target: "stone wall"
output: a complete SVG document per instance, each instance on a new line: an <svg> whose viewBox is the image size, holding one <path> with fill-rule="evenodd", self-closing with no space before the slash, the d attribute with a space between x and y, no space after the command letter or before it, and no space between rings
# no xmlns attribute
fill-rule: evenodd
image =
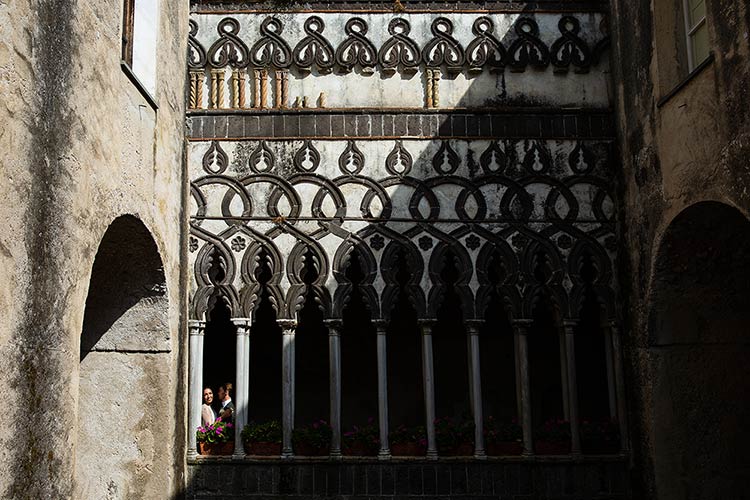
<svg viewBox="0 0 750 500"><path fill-rule="evenodd" d="M182 199L182 149L184 118L184 76L188 5L163 1L158 29L159 85L154 96L156 111L120 67L122 2L39 1L0 4L0 87L2 94L0 144L4 152L0 216L5 228L0 239L0 380L6 391L0 440L0 496L7 498L69 498L87 490L89 498L163 497L176 491L182 482L183 411L180 330L184 292L179 264ZM125 376L130 369L111 371L111 377L94 388L104 396L92 413L82 414L79 396L79 349L87 295L98 293L88 288L95 256L107 227L122 214L132 214L144 224L156 244L164 269L167 306L166 323L167 350L158 365L145 368L144 402L128 401L120 408L109 405L110 396L132 381ZM99 443L91 453L109 455L108 435L127 432L115 426L89 428L85 423L117 413L129 420L141 418L143 404L163 403L162 417L140 435L123 436L138 459L105 478L76 469L77 435L92 429ZM115 350L88 359L104 370L109 366L132 367L131 355ZM76 473L91 483L73 485ZM141 482L133 483L136 468Z"/></svg>
<svg viewBox="0 0 750 500"><path fill-rule="evenodd" d="M639 498L656 498L655 469L659 467L655 453L659 420L672 418L657 408L665 393L658 391L658 380L666 380L667 374L657 371L658 341L666 325L655 320L666 315L667 308L682 307L683 332L689 337L697 330L746 338L746 330L727 327L727 317L747 310L732 283L734 274L743 272L749 263L735 264L734 271L719 256L723 239L709 240L726 226L733 226L737 243L743 240L744 229L726 216L733 212L740 220L750 214L750 111L747 105L750 74L748 33L750 29L750 10L746 2L722 1L705 3L711 57L691 74L679 66L685 45L678 1L613 1L614 77L617 84L618 134L622 157L622 221L624 253L622 274L627 276L627 344L631 409L634 424ZM741 414L726 401L715 400L698 385L688 386L688 377L673 386L670 398L678 408L690 408L693 413L713 408L732 418ZM680 255L679 248L691 248L692 259L684 259L679 271L667 278L673 285L681 273L690 284L681 299L675 296L665 303L662 298L671 291L659 269ZM712 231L698 230L707 224L703 216L677 223L681 237L675 240L671 229L681 214L697 216L701 211L722 218L711 223ZM739 371L722 374L725 388L748 391ZM717 286L708 293L712 280L701 280L700 274L688 275L698 269L721 271L723 286ZM706 459L717 441L698 454L685 452L683 465ZM739 495L701 489L695 483L690 491L698 498ZM672 373L700 373L699 367L683 361L674 364ZM694 342L677 335L668 344ZM718 299L722 303L711 312L704 306ZM720 426L717 420L705 417L703 425ZM685 479L692 477L687 464L679 475ZM745 341L736 340L732 349L741 352ZM734 441L745 439L735 432L729 433ZM695 428L687 436L702 435ZM675 436L683 430L673 428Z"/></svg>

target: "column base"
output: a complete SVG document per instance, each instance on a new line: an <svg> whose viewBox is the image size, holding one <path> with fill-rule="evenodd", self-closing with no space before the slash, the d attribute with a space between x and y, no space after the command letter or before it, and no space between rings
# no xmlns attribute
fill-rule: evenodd
<svg viewBox="0 0 750 500"><path fill-rule="evenodd" d="M343 457L341 450L331 450L329 456L330 460L341 460Z"/></svg>
<svg viewBox="0 0 750 500"><path fill-rule="evenodd" d="M487 456L485 450L481 449L483 450L476 450L474 456L475 459L484 460L488 459L487 458Z"/></svg>
<svg viewBox="0 0 750 500"><path fill-rule="evenodd" d="M194 460L195 459L199 456L197 452L197 449L189 449L187 454L187 458L190 460Z"/></svg>
<svg viewBox="0 0 750 500"><path fill-rule="evenodd" d="M426 456L427 459L430 460L436 460L438 459L438 455L437 450L428 450Z"/></svg>
<svg viewBox="0 0 750 500"><path fill-rule="evenodd" d="M378 455L378 460L385 460L383 461L391 460L392 456L390 451L387 447L386 449L381 449Z"/></svg>

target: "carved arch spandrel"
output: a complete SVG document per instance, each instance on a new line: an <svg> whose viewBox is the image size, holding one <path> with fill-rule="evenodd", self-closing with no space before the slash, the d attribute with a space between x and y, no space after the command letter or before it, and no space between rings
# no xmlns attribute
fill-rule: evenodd
<svg viewBox="0 0 750 500"><path fill-rule="evenodd" d="M426 298L421 286L422 277L424 273L424 263L418 249L407 239L400 239L390 241L385 248L381 257L380 264L381 275L385 284L381 297L381 308L383 319L390 320L393 310L397 303L401 293L405 293L409 302L419 318L427 318L427 305ZM409 272L408 280L403 287L399 283L397 275L399 270L398 265L399 258L404 258Z"/></svg>
<svg viewBox="0 0 750 500"><path fill-rule="evenodd" d="M578 318L583 307L587 292L593 293L601 310L602 320L611 320L616 319L615 302L615 293L612 285L613 277L612 263L608 254L595 240L579 239L572 249L568 257L567 273L573 283L570 293L569 317ZM594 276L585 276L587 266Z"/></svg>
<svg viewBox="0 0 750 500"><path fill-rule="evenodd" d="M242 276L244 285L240 292L240 300L243 314L248 318L252 317L263 292L267 293L272 309L278 315L284 303L284 290L281 283L284 275L284 259L271 240L265 241L255 241L251 242L244 254L241 264ZM267 273L269 276L260 276Z"/></svg>
<svg viewBox="0 0 750 500"><path fill-rule="evenodd" d="M530 231L521 232L529 240L521 254L521 273L523 285L523 313L525 318L531 318L539 301L545 298L551 301L562 319L568 316L568 295L563 285L565 274L564 260L555 247L551 242Z"/></svg>
<svg viewBox="0 0 750 500"><path fill-rule="evenodd" d="M494 241L487 241L482 247L476 259L476 274L479 286L476 296L476 311L478 320L483 318L491 302L493 293L498 295L501 299L507 315L509 319L520 318L522 313L522 298L518 286L520 267L517 255L506 242L498 238L494 238ZM495 273L501 274L498 276L491 276Z"/></svg>
<svg viewBox="0 0 750 500"><path fill-rule="evenodd" d="M355 286L357 287L373 320L380 319L381 315L379 296L373 285L378 273L377 261L366 244L352 239L346 239L337 249L333 261L333 274L337 284L333 297L332 317L336 319L341 319L345 308L349 303ZM362 282L356 285L347 277L346 271L351 264L352 258L357 258L363 275Z"/></svg>
<svg viewBox="0 0 750 500"><path fill-rule="evenodd" d="M312 297L324 317L331 317L332 305L331 297L325 284L330 271L330 265L325 251L314 240L308 239L305 241L298 241L289 253L287 260L286 275L290 284L288 289L283 313L286 319L295 319L303 307L309 293ZM315 274L312 279L304 275L309 270Z"/></svg>
<svg viewBox="0 0 750 500"><path fill-rule="evenodd" d="M431 253L428 270L432 284L428 297L427 312L430 319L437 318L437 314L445 299L448 285L441 275L448 264L448 259L454 259L454 264L457 271L456 281L451 285L459 298L464 319L476 319L474 297L469 284L472 278L474 266L471 258L462 245L440 242Z"/></svg>

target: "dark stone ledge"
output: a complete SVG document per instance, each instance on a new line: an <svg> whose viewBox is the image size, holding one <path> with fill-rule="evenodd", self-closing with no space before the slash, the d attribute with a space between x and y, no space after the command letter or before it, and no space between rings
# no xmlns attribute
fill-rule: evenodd
<svg viewBox="0 0 750 500"><path fill-rule="evenodd" d="M520 2L497 0L401 0L405 8L404 13L435 12L606 12L609 8L607 0L577 0L573 1L559 0L538 0L530 2ZM276 12L340 11L365 12L394 12L394 1L342 0L317 0L280 2L276 0L192 0L191 11L198 13Z"/></svg>
<svg viewBox="0 0 750 500"><path fill-rule="evenodd" d="M627 479L627 460L620 457L592 457L582 460L503 460L405 461L383 462L377 460L336 462L310 461L271 461L263 462L208 460L188 464L189 479L187 499L254 498L311 499L315 498L342 499L426 499L430 498L459 499L521 498L526 499L577 499L624 500L630 497Z"/></svg>
<svg viewBox="0 0 750 500"><path fill-rule="evenodd" d="M193 140L294 139L342 139L445 138L468 139L497 138L560 139L614 139L615 126L611 110L556 109L527 111L511 110L477 112L473 111L381 110L352 111L336 110L273 110L261 111L195 110L188 113L188 137Z"/></svg>

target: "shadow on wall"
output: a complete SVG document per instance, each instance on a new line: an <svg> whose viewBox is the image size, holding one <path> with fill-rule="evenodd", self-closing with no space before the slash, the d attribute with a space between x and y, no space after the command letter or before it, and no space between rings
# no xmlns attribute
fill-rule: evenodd
<svg viewBox="0 0 750 500"><path fill-rule="evenodd" d="M172 425L176 418L168 408L165 389L171 386L172 377L166 284L162 262L153 238L141 221L129 214L114 220L102 238L93 266L82 331L79 376L75 482L76 498L154 498L161 495L173 474L172 447L163 437L174 435Z"/></svg>
<svg viewBox="0 0 750 500"><path fill-rule="evenodd" d="M734 498L743 498L750 486L750 354L750 221L734 208L715 202L702 202L687 208L673 220L666 232L658 252L652 281L649 324L649 337L652 378L652 420L648 422L658 500Z"/></svg>
<svg viewBox="0 0 750 500"><path fill-rule="evenodd" d="M160 336L160 340L169 339L166 312L166 287L162 263L155 244L147 228L135 217L127 215L118 218L110 225L101 242L94 261L86 304L80 348L81 361L94 349L125 349L130 344L145 342L151 345Z"/></svg>

